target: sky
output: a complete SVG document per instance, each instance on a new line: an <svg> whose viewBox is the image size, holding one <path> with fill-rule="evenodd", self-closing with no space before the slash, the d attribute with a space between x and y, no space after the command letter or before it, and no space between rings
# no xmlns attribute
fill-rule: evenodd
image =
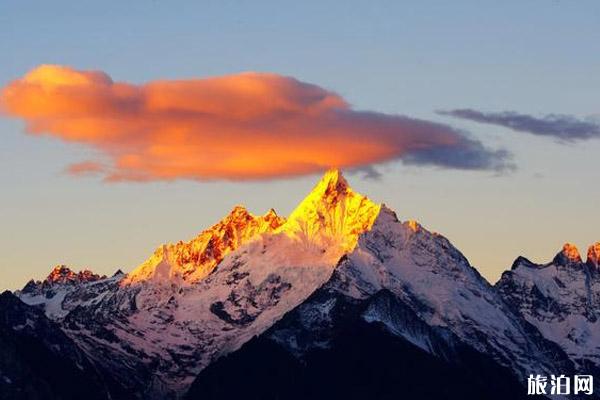
<svg viewBox="0 0 600 400"><path fill-rule="evenodd" d="M576 244L584 257L588 245L600 240L599 183L600 3L593 1L319 2L172 1L37 2L8 0L0 2L0 88L12 87L9 108L0 119L0 289L20 289L30 278L43 279L57 263L108 275L120 268L127 272L146 259L160 243L190 239L241 203L259 215L274 207L282 216L290 213L320 177L319 160L335 153L354 189L393 208L401 220L414 219L449 238L491 283L521 254L537 262L548 262L566 241ZM194 107L206 107L206 102L186 102L207 87L224 103L215 112L228 128L209 136L199 136L193 147L209 155L227 148L232 157L248 157L248 164L216 168L212 158L180 158L185 147L173 145L173 132L146 127L157 121L168 129L201 130L210 125ZM78 129L69 110L31 110L31 99L38 99L32 72L41 65L54 65L87 83L84 89L43 99L48 104L77 105L81 98L92 101L81 108L94 128ZM162 109L140 106L138 101L155 93L173 100ZM259 144L234 140L247 134L248 121L262 129ZM110 125L110 136L94 129L106 122L106 112L129 124ZM256 98L232 89L229 82L242 80L244 87L261 88ZM241 98L256 106L241 116L231 104ZM415 132L428 138L425 151L414 150ZM148 163L149 151L158 147L168 152ZM279 145L261 162L261 152L270 142ZM304 166L289 158L299 153L312 161ZM288 117L299 123L278 136ZM169 150L176 153L183 165L170 165ZM181 114L194 123L181 125ZM249 176L247 165L259 165ZM373 151L355 151L360 144ZM332 143L341 151L329 152Z"/></svg>

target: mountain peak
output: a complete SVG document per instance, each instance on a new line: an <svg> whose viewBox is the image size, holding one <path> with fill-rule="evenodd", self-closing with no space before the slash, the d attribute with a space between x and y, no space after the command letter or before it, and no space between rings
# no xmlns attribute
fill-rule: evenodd
<svg viewBox="0 0 600 400"><path fill-rule="evenodd" d="M236 205L222 220L202 232L190 241L163 245L156 249L153 255L124 278L123 284L129 284L152 279L160 281L165 278L169 279L177 276L189 282L195 282L208 275L225 256L262 233L272 233L284 223L285 219L277 215L272 208L264 216L256 216L250 213L244 206Z"/></svg>
<svg viewBox="0 0 600 400"><path fill-rule="evenodd" d="M344 253L354 248L360 234L370 229L378 214L381 206L372 202L366 197L353 191L340 171L335 168L326 172L306 198L300 203L287 220L271 209L262 216L256 216L240 205L235 206L226 217L188 242L180 242L159 247L151 257L126 277L122 284L128 284L148 280L159 280L175 278L190 282L196 282L212 272L227 254L264 233L283 234L316 250L328 260L338 258Z"/></svg>
<svg viewBox="0 0 600 400"><path fill-rule="evenodd" d="M339 169L330 169L325 173L321 179L317 184L313 190L313 192L326 193L336 192L337 193L341 193L351 189L347 181Z"/></svg>
<svg viewBox="0 0 600 400"><path fill-rule="evenodd" d="M63 280L71 279L75 278L76 274L69 268L65 265L56 265L47 277L46 280L51 283L65 281Z"/></svg>
<svg viewBox="0 0 600 400"><path fill-rule="evenodd" d="M374 203L365 196L353 191L340 171L336 169L328 170L313 189L290 215L282 230L304 243L316 245L331 252L331 258L339 257L342 253L350 251L355 247L359 235L371 228L382 206Z"/></svg>
<svg viewBox="0 0 600 400"><path fill-rule="evenodd" d="M554 262L561 265L565 265L577 263L581 263L582 261L580 254L577 248L574 244L569 243L565 243L561 251L555 256Z"/></svg>
<svg viewBox="0 0 600 400"><path fill-rule="evenodd" d="M63 284L73 284L91 282L105 278L105 276L101 276L92 272L92 271L86 269L76 273L65 265L57 265L52 270L43 283L46 285ZM31 287L31 281L26 285Z"/></svg>
<svg viewBox="0 0 600 400"><path fill-rule="evenodd" d="M251 214L244 205L239 205L239 204L233 207L233 208L226 218L228 217L235 218L243 218L247 216L250 216Z"/></svg>
<svg viewBox="0 0 600 400"><path fill-rule="evenodd" d="M518 256L514 261L511 267L511 270L514 270L521 266L524 266L529 268L533 268L537 266L538 265L534 263L525 257L521 256Z"/></svg>
<svg viewBox="0 0 600 400"><path fill-rule="evenodd" d="M340 170L336 169L329 169L322 177L313 188L312 190L299 205L290 216L290 220L296 212L308 204L317 202L321 203L324 202L332 204L341 199L341 197L355 194ZM366 197L361 195L357 195L361 197Z"/></svg>
<svg viewBox="0 0 600 400"><path fill-rule="evenodd" d="M600 241L593 244L588 248L587 257L587 261L588 265L593 266L597 268L600 267Z"/></svg>

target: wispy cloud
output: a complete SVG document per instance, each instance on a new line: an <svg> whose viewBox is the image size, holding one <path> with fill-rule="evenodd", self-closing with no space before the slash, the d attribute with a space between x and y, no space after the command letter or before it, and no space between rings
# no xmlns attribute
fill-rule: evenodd
<svg viewBox="0 0 600 400"><path fill-rule="evenodd" d="M201 180L228 179L232 180L267 179L318 172L330 167L365 168L375 164L397 160L410 164L474 170L504 170L510 165L507 153L486 148L482 143L447 125L402 116L354 110L341 96L318 86L280 75L254 72L200 79L154 81L139 85L114 81L105 72L81 71L62 66L43 65L7 85L0 94L0 104L7 115L24 119L31 134L46 134L65 141L86 145L98 153L103 161L88 160L68 168L71 174L100 174L108 181L142 181L188 179Z"/></svg>
<svg viewBox="0 0 600 400"><path fill-rule="evenodd" d="M105 171L105 167L101 163L90 161L86 161L82 162L69 165L65 170L67 174L75 176L92 175L100 175Z"/></svg>
<svg viewBox="0 0 600 400"><path fill-rule="evenodd" d="M438 111L437 114L450 116L469 120L477 122L501 126L519 132L524 132L536 135L551 137L564 141L573 141L600 138L600 122L589 119L583 119L567 115L551 114L541 117L536 117L511 111L501 112L483 112L471 109L455 109L447 111Z"/></svg>

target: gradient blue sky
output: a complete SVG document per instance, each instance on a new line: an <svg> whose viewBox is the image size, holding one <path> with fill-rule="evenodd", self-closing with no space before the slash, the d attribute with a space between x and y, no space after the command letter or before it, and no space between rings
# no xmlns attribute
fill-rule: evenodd
<svg viewBox="0 0 600 400"><path fill-rule="evenodd" d="M575 242L583 254L590 243L600 240L599 139L571 144L437 115L435 110L467 107L485 111L511 110L534 115L553 113L598 117L600 112L600 5L597 1L411 2L237 2L117 1L44 2L0 1L0 87L40 64L52 63L108 72L115 80L142 83L150 80L212 76L253 70L289 75L337 92L358 109L395 113L447 123L467 131L487 145L511 150L518 170L500 177L488 172L472 172L406 167L399 163L384 165L381 180L369 180L357 175L347 176L354 188L395 209L401 219L415 219L448 237L491 282L520 254L540 262L549 260L565 241ZM89 150L50 138L25 135L23 122L0 117L0 289L21 287L30 277L43 278L54 264L65 263L77 269L88 267L106 275L119 268L129 270L142 261L162 242L188 239L226 214L235 204L242 203L258 214L272 207L286 216L310 189L319 176L259 183L198 182L105 184L93 178L73 178L62 173L67 164L81 160Z"/></svg>

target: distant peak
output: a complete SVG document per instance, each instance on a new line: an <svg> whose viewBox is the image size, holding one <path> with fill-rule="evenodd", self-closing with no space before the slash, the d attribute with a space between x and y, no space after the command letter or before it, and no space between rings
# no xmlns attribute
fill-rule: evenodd
<svg viewBox="0 0 600 400"><path fill-rule="evenodd" d="M45 282L52 284L79 283L89 282L96 281L107 277L95 274L91 271L87 269L76 273L69 268L65 265L56 265L46 279Z"/></svg>
<svg viewBox="0 0 600 400"><path fill-rule="evenodd" d="M600 267L600 241L593 244L588 248L587 257L587 261L588 265L593 266L597 268Z"/></svg>
<svg viewBox="0 0 600 400"><path fill-rule="evenodd" d="M60 282L66 280L76 277L76 274L69 268L65 265L56 265L52 270L46 279L48 281L52 283L56 282Z"/></svg>
<svg viewBox="0 0 600 400"><path fill-rule="evenodd" d="M562 252L569 260L574 261L581 261L581 257L578 250L576 246L570 243L565 243L563 247Z"/></svg>
<svg viewBox="0 0 600 400"><path fill-rule="evenodd" d="M561 251L557 255L554 260L557 264L564 265L576 263L581 263L582 261L580 254L576 246L570 243L565 243Z"/></svg>
<svg viewBox="0 0 600 400"><path fill-rule="evenodd" d="M52 272L60 273L73 272L67 266L63 264L58 264L60 265L56 265L52 270Z"/></svg>

